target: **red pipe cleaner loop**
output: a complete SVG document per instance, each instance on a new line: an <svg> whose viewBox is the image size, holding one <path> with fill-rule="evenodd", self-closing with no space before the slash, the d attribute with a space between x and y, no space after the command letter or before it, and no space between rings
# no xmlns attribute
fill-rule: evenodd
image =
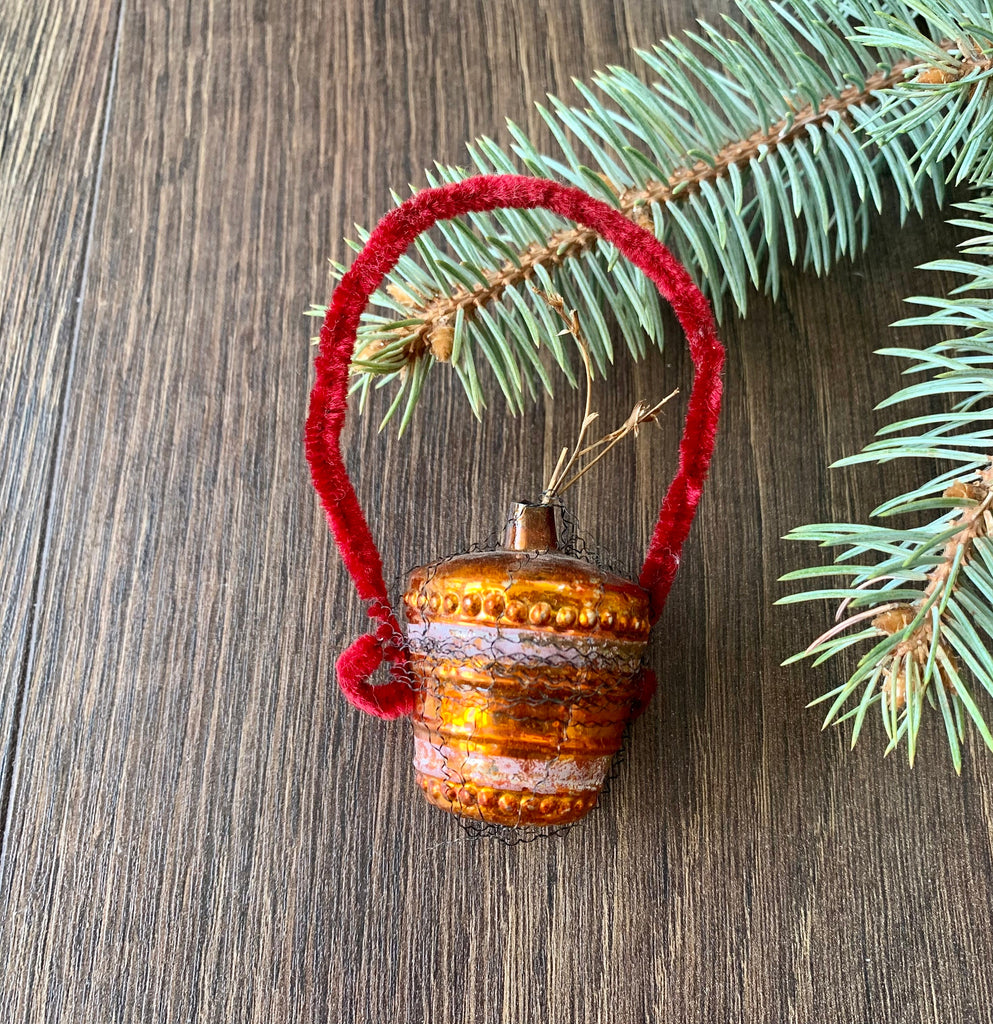
<svg viewBox="0 0 993 1024"><path fill-rule="evenodd" d="M658 619L679 564L679 555L698 505L713 450L721 399L721 371L725 357L708 302L679 262L655 236L612 207L578 189L547 180L513 175L477 176L449 185L422 190L383 217L335 291L323 325L304 441L314 483L345 564L361 598L369 602L368 614L379 622L376 630L359 638L337 659L338 682L349 701L376 717L391 718L410 714L414 697L400 627L388 599L380 556L342 460L340 437L347 409L348 373L361 315L372 295L416 237L442 219L500 208L544 208L593 230L613 244L654 282L662 296L670 303L686 335L696 369L679 452L679 469L665 496L639 578L640 584L651 594L652 624ZM391 682L375 687L368 680L385 659L391 662Z"/></svg>

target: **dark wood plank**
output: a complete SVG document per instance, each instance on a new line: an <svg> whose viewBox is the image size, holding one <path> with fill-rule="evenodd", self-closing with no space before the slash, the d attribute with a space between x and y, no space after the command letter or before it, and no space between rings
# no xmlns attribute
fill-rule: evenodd
<svg viewBox="0 0 993 1024"><path fill-rule="evenodd" d="M934 224L882 225L869 256L821 281L789 273L780 303L757 300L748 321L727 324L729 401L715 474L653 653L665 692L634 729L626 764L597 816L563 840L511 848L467 838L411 792L408 729L361 718L334 692L333 657L364 623L311 496L300 440L312 368L301 309L327 289L323 266L355 219L369 224L431 159L460 161L462 140L513 117L538 128L528 104L549 89L573 97L569 83L717 5L487 2L379 4L253 3L126 8L115 101L51 521L52 553L39 595L39 636L28 681L3 900L0 1018L13 1021L472 1021L813 1020L827 1022L980 1019L990 999L991 926L979 899L990 878L989 763L977 757L955 781L933 730L914 773L869 742L853 755L802 706L830 680L778 664L820 626L822 612L773 609L778 574L807 557L778 540L793 523L864 512L914 473L905 465L883 474L827 474L827 461L864 443L879 420L868 408L896 385L896 368L869 354L900 310L899 297L928 286L912 265L954 239ZM581 407L566 393L512 421L499 405L477 426L455 387L439 377L409 438L375 434L375 415L353 425L349 444L362 499L396 571L490 533L510 499L535 491ZM577 501L588 534L630 569L644 545L664 473L672 471L678 423L670 416L661 434L592 477ZM619 411L689 372L676 335L665 359L619 369L603 401Z"/></svg>
<svg viewBox="0 0 993 1024"><path fill-rule="evenodd" d="M69 374L110 79L119 5L58 4L8 4L0 12L0 239L0 449L4 454L0 488L0 577L4 581L0 601L0 830L4 829L16 740L16 730L34 615L34 598L43 555L43 540L63 398Z"/></svg>

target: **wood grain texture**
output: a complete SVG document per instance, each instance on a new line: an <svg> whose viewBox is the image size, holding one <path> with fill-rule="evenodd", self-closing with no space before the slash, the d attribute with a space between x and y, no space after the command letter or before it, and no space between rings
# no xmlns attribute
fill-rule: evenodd
<svg viewBox="0 0 993 1024"><path fill-rule="evenodd" d="M79 298L85 275L85 261L112 69L117 25L117 4L64 3L55 8L41 4L0 5L0 263L0 558L0 733L0 823L4 822L14 761L17 722L25 680L34 616L35 588L45 551L44 536L65 391L70 377Z"/></svg>
<svg viewBox="0 0 993 1024"><path fill-rule="evenodd" d="M15 1022L489 1022L802 1021L817 1024L988 1019L993 931L982 895L991 884L990 761L971 756L957 781L932 728L913 774L869 737L853 755L803 707L831 678L778 664L819 629L825 611L774 609L778 575L810 556L778 540L792 524L860 514L914 476L914 468L828 474L828 461L863 444L882 419L868 410L897 384L896 368L872 355L906 295L930 286L912 266L955 243L932 209L928 223L881 224L869 255L823 281L791 272L776 306L758 298L747 321L728 323L728 401L714 474L653 650L664 693L633 730L626 763L598 814L563 840L515 847L471 841L412 792L408 728L362 718L334 692L332 660L364 623L311 494L300 441L313 359L301 310L327 290L325 257L341 257L353 221L370 224L431 160L462 161L462 141L483 131L505 140L504 115L539 129L529 104L549 90L575 100L570 80L609 62L632 63L632 48L722 9L715 3L486 0L384 3L306 0L124 6L110 114L62 432L35 427L23 458L58 467L49 499L28 496L19 535L31 553L47 528L50 556L22 585L37 589L37 627L26 680L0 892L0 1020ZM375 434L375 413L350 428L351 461L388 565L397 571L491 533L509 500L535 491L580 412L578 396L565 393L513 421L496 400L484 424L475 423L457 389L439 376L408 438ZM587 533L628 569L644 547L679 432L673 416L659 435L592 476L577 504ZM603 401L618 411L689 376L675 332L664 359L619 368ZM80 266L68 221L56 217L37 228L66 281ZM36 355L17 372L38 392L58 394L60 370ZM9 281L18 332L32 322L30 277L19 269ZM86 73L107 82L114 45L94 45ZM64 183L73 163L51 152L40 171ZM11 43L26 67L35 37ZM24 217L34 199L10 192Z"/></svg>

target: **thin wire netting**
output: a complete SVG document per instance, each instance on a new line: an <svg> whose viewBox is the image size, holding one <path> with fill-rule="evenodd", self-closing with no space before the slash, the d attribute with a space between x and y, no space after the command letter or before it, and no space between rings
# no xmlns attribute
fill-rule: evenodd
<svg viewBox="0 0 993 1024"><path fill-rule="evenodd" d="M409 644L412 654L411 682L418 694L414 718L415 756L426 797L430 786L468 839L492 839L511 846L565 835L600 809L622 767L630 722L640 702L639 682L643 668L645 638L623 637L613 641L579 635L578 629L560 630L510 627L497 611L498 624L479 630L441 627L439 635L430 636L426 625L397 640ZM615 572L593 550L575 517L561 502L554 502L561 524L556 554L581 561L594 579ZM420 567L419 601L426 605L431 584L439 572L464 556L499 549L502 534L494 533L462 552ZM493 734L478 738L475 723L496 718L512 719L520 734L510 740L509 756L491 755ZM509 574L525 577L539 553L514 552L515 566ZM615 610L617 597L602 590L592 608L597 623L607 598ZM512 601L508 588L502 597L488 584L487 598L503 608ZM550 806L550 824L536 825L523 820ZM405 594L410 573L394 580L394 593ZM555 817L577 814L579 819L555 823ZM507 776L509 764L519 765L521 774ZM457 720L454 733L446 718ZM583 752L583 737L591 754ZM504 823L516 814L516 822Z"/></svg>

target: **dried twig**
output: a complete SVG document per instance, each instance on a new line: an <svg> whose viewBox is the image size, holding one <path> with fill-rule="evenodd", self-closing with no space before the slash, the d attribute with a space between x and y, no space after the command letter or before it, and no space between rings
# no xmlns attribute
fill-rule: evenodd
<svg viewBox="0 0 993 1024"><path fill-rule="evenodd" d="M627 435L637 436L642 423L656 422L663 406L679 392L677 388L653 406L645 400L638 401L629 416L621 426L585 447L583 443L590 426L598 419L598 413L591 411L593 372L587 344L582 335L577 312L567 311L562 297L535 290L536 294L567 324L560 335L571 335L576 342L584 365L586 388L584 415L576 442L570 455L568 447L563 448L541 497L542 504L547 504L570 488ZM578 466L579 460L597 450L602 449L584 465ZM566 480L567 474L578 465L576 472Z"/></svg>

